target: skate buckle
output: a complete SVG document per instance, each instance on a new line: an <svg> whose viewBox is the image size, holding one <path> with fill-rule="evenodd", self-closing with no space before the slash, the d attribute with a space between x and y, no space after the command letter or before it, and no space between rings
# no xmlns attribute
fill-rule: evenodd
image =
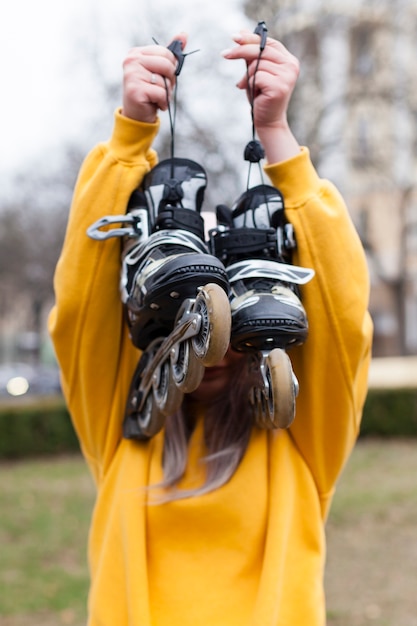
<svg viewBox="0 0 417 626"><path fill-rule="evenodd" d="M148 217L146 209L138 209L124 215L105 216L100 218L87 229L87 235L92 239L101 241L117 237L131 237L141 240L147 236L148 232ZM125 224L131 226L102 230L113 224Z"/></svg>

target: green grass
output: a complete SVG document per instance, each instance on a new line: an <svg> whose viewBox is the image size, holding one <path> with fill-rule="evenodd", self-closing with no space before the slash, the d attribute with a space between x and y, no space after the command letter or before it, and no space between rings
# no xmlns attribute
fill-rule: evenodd
<svg viewBox="0 0 417 626"><path fill-rule="evenodd" d="M358 443L340 481L327 526L328 552L326 579L328 626L417 626L417 595L415 588L417 577L417 440L369 440L365 439ZM85 626L88 577L86 558L87 536L94 495L93 484L83 460L76 455L71 457L19 461L0 464L0 540L1 548L0 571L0 622L2 626Z"/></svg>
<svg viewBox="0 0 417 626"><path fill-rule="evenodd" d="M352 522L363 515L382 517L391 515L392 507L401 507L413 502L413 509L417 504L417 440L408 440L387 441L377 439L359 442L341 478L332 507L331 519L334 524L339 520L343 523Z"/></svg>
<svg viewBox="0 0 417 626"><path fill-rule="evenodd" d="M328 626L365 626L372 624L379 626L417 626L417 595L415 591L417 576L417 440L385 440L363 440L358 443L339 483L327 527L328 553L326 575L326 587L328 610Z"/></svg>
<svg viewBox="0 0 417 626"><path fill-rule="evenodd" d="M3 464L0 468L0 541L2 548L0 571L0 617L16 617L20 614L54 614L58 619L56 623L82 623L85 618L86 593L88 585L88 575L86 561L86 540L94 493L92 481L81 458L75 457L25 461ZM42 618L32 624L44 623Z"/></svg>

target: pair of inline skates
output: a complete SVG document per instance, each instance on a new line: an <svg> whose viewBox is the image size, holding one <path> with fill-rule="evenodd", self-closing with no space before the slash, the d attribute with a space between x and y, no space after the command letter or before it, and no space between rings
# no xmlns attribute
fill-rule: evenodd
<svg viewBox="0 0 417 626"><path fill-rule="evenodd" d="M256 423L263 428L287 428L294 419L298 383L285 350L305 341L308 331L307 317L299 296L299 286L311 280L315 271L291 265L291 252L295 245L293 229L285 218L283 198L276 188L263 184L246 190L231 209L222 205L217 208L217 225L207 236L201 211L207 178L204 169L194 161L174 157L174 119L167 99L171 123L171 157L155 166L145 177L141 187L131 195L126 215L102 218L88 229L89 236L100 240L115 236L123 238L121 293L132 343L143 352L133 377L126 406L124 437L148 440L163 427L166 417L180 409L184 394L193 392L201 384L205 369L221 362L230 344L234 350L250 353L251 380L256 381L248 392ZM245 160L259 164L264 149L255 138L255 130L252 122L253 139L245 148ZM168 47L178 61L176 76L180 74L185 58L180 41L174 41ZM259 61L268 39L265 22L259 22L254 32L260 36ZM255 86L254 75L250 97L252 120ZM119 222L121 227L107 229Z"/></svg>
<svg viewBox="0 0 417 626"><path fill-rule="evenodd" d="M295 247L292 226L285 220L283 197L276 188L262 184L246 190L231 209L224 206L217 207L217 226L206 235L201 210L206 182L205 170L198 164L188 159L172 158L161 162L146 175L140 190L133 193L125 216L105 217L92 225L87 234L96 240L116 236L123 237L121 292L132 342L143 352L131 383L124 422L124 437L148 440L163 427L166 417L180 408L184 394L193 392L201 383L205 368L221 362L230 344L237 351L250 353L250 365L256 382L248 392L256 423L263 428L287 428L294 418L298 385L286 350L305 341L308 331L307 317L299 297L299 285L311 280L314 271L290 265L291 250ZM122 227L106 229L120 222Z"/></svg>

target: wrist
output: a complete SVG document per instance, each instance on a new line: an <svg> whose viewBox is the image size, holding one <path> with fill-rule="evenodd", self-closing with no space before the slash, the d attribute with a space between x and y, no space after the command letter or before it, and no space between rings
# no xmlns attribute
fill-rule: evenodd
<svg viewBox="0 0 417 626"><path fill-rule="evenodd" d="M256 128L259 139L265 151L266 158L269 164L278 163L289 159L299 154L301 148L298 142L294 136L286 121L284 123L276 124L272 126L262 126Z"/></svg>
<svg viewBox="0 0 417 626"><path fill-rule="evenodd" d="M122 116L138 122L151 123L155 123L157 119L157 110L155 106L151 105L145 104L141 106L132 106L125 102L124 102L120 112Z"/></svg>

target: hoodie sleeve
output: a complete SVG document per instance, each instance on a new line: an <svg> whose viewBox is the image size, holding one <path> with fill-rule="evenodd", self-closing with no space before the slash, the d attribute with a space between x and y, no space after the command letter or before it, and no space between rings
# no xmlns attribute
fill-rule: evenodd
<svg viewBox="0 0 417 626"><path fill-rule="evenodd" d="M266 170L272 182L284 195L287 218L294 226L298 247L293 259L294 264L315 269L315 277L302 288L302 299L309 320L309 336L304 345L289 351L300 386L296 407L296 417L289 431L294 442L310 468L318 489L324 511L333 491L336 480L356 440L367 389L367 378L372 338L372 324L368 313L369 279L364 251L344 203L338 192L330 183L319 178L310 161L308 150L303 148L299 155L281 164L267 166Z"/></svg>
<svg viewBox="0 0 417 626"><path fill-rule="evenodd" d="M156 164L157 157L151 146L158 129L158 123L146 124L127 119L116 111L113 135L109 141L98 146L88 155L80 171L73 198L64 245L56 269L54 283L56 302L49 318L49 329L54 345L61 372L63 392L83 451L97 481L106 469L112 458L121 436L121 426L129 383L140 353L131 344L124 319L119 290L120 272L120 240L115 238L103 242L91 240L86 233L88 227L103 215L124 214L131 193L140 183L147 171Z"/></svg>

